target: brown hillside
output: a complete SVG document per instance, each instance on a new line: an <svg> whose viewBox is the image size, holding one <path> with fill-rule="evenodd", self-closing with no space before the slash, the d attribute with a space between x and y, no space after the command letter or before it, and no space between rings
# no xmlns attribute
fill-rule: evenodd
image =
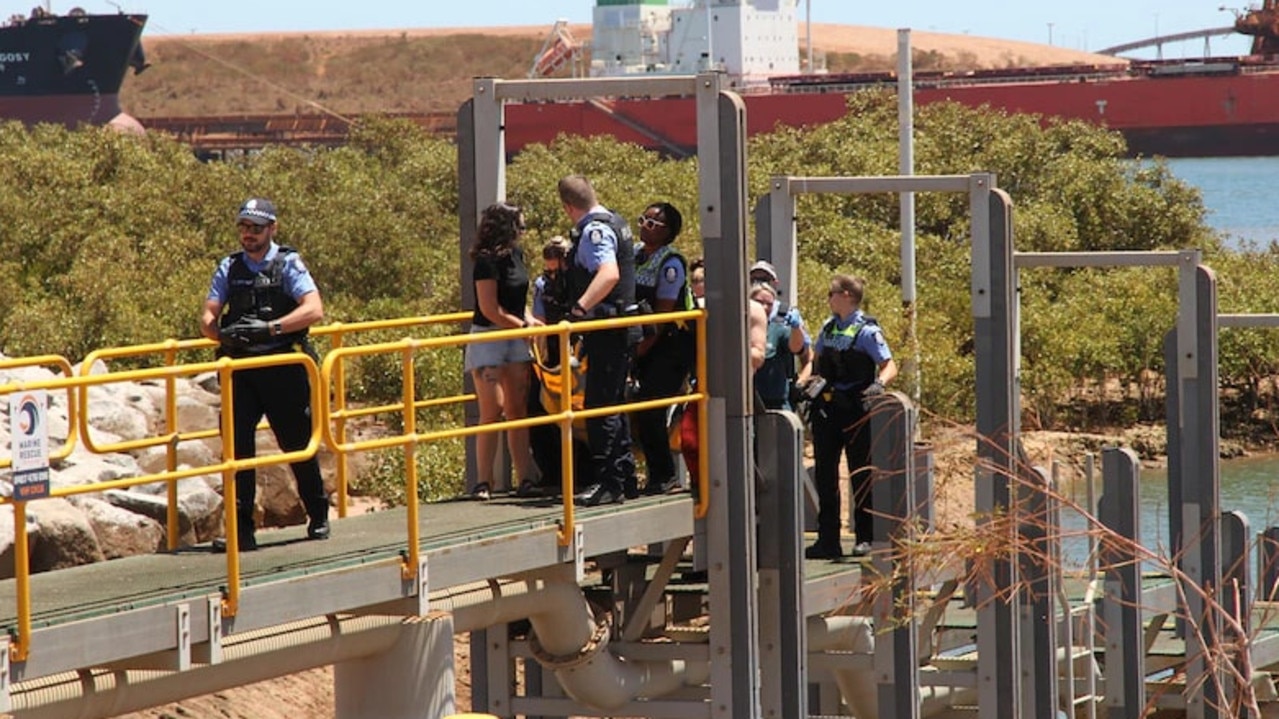
<svg viewBox="0 0 1279 719"><path fill-rule="evenodd" d="M152 69L125 82L121 101L131 114L141 117L276 113L452 112L470 93L474 76L524 77L550 27L420 29L240 35L179 35L143 37ZM912 40L919 69L965 69L1039 65L1118 62L1112 58L1057 47L960 35L913 32ZM892 69L897 46L896 30L839 25L813 24L813 46L833 72ZM575 37L589 39L588 26L573 26Z"/></svg>

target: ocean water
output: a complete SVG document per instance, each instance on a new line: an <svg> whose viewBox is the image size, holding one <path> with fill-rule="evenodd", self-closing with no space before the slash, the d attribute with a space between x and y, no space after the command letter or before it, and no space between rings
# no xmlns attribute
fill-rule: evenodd
<svg viewBox="0 0 1279 719"><path fill-rule="evenodd" d="M1272 241L1279 241L1279 201L1274 192L1279 185L1279 157L1234 157L1230 158L1177 158L1167 160L1168 166L1175 176L1201 189L1208 214L1206 220L1211 227L1230 236L1229 245L1237 247L1242 241L1250 240L1262 246Z"/></svg>

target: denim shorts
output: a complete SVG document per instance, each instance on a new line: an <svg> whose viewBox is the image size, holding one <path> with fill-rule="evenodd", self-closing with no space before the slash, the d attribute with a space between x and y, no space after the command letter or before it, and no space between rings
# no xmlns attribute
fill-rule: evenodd
<svg viewBox="0 0 1279 719"><path fill-rule="evenodd" d="M468 372L481 367L495 367L510 363L531 362L533 359L527 338L521 338L486 342L479 342L468 345L465 353L464 370ZM502 328L473 325L470 330L471 334L495 331Z"/></svg>

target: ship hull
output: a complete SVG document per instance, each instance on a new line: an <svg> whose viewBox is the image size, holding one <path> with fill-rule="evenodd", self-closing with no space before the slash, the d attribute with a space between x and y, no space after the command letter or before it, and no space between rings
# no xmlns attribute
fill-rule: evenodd
<svg viewBox="0 0 1279 719"><path fill-rule="evenodd" d="M145 66L140 49L140 37L147 18L143 15L91 15L79 13L65 16L44 16L0 27L0 118L18 120L28 124L47 122L73 127L82 124L107 125L120 117L119 89L130 66L139 71Z"/></svg>
<svg viewBox="0 0 1279 719"><path fill-rule="evenodd" d="M104 125L122 112L117 94L96 95L82 94L60 94L17 97L0 97L0 118L20 121L29 125L45 122L65 125L71 127L81 124Z"/></svg>
<svg viewBox="0 0 1279 719"><path fill-rule="evenodd" d="M921 105L948 100L974 107L985 106L1012 112L1083 121L1122 132L1133 155L1200 156L1279 155L1279 66L1245 67L1227 65L1219 74L1145 75L1116 70L1066 73L1058 78L1014 81L985 78L983 82L919 82L915 88L915 103ZM695 104L687 97L646 100L616 100L603 107L580 103L513 105L507 108L506 139L508 151L515 152L531 142L551 142L558 134L609 135L655 149L691 151L696 146ZM865 83L855 88L810 84L801 92L777 91L743 96L747 109L748 135L771 131L778 126L801 127L827 123L844 115L848 93L863 87L890 85Z"/></svg>

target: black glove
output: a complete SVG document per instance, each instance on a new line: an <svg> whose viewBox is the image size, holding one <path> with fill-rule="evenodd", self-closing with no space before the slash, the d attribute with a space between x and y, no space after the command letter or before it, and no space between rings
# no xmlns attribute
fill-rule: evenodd
<svg viewBox="0 0 1279 719"><path fill-rule="evenodd" d="M885 389L882 383L876 380L862 390L861 397L862 409L866 412L870 412L875 402L875 398L884 394Z"/></svg>
<svg viewBox="0 0 1279 719"><path fill-rule="evenodd" d="M245 317L220 330L220 337L226 345L238 347L245 347L267 341L270 337L270 327L268 322L260 319Z"/></svg>

